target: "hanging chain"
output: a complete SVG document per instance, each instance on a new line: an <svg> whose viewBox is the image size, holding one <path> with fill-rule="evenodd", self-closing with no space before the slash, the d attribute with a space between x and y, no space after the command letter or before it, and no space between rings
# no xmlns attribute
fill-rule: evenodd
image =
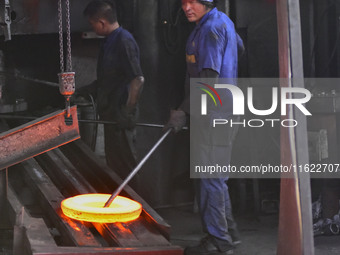
<svg viewBox="0 0 340 255"><path fill-rule="evenodd" d="M67 41L67 49L66 70L67 72L71 72L72 70L72 66L71 49L71 43L70 26L70 4L69 0L66 0L66 23Z"/></svg>
<svg viewBox="0 0 340 255"><path fill-rule="evenodd" d="M66 69L65 71L64 62L63 37L63 21L62 4L62 0L58 0L58 12L59 32L59 36L60 58L60 68L61 72L58 74L59 78L59 90L61 94L65 97L66 109L66 118L71 118L70 103L70 97L74 94L75 90L75 74L72 70L71 46L70 23L70 5L69 0L65 0L66 18L66 37L67 41L66 42L67 46L66 51Z"/></svg>
<svg viewBox="0 0 340 255"><path fill-rule="evenodd" d="M64 71L64 60L63 43L63 25L62 18L63 20L62 13L62 5L61 0L58 0L58 14L59 32L59 41L60 59L60 72L63 73Z"/></svg>
<svg viewBox="0 0 340 255"><path fill-rule="evenodd" d="M71 72L72 68L71 46L70 17L70 4L69 0L65 0L66 6L65 5L66 12L66 34L67 38L66 46L67 44L66 55L67 53L66 60L66 70L65 71L64 63L64 58L63 37L63 23L62 4L62 0L58 0L58 12L59 32L59 38L60 58L60 69L62 74L64 71L69 72Z"/></svg>

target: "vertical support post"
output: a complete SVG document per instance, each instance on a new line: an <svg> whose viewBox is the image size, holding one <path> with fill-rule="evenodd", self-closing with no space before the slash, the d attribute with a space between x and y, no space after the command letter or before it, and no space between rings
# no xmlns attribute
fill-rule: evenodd
<svg viewBox="0 0 340 255"><path fill-rule="evenodd" d="M4 13L4 20L6 27L4 27L4 31L5 41L11 40L11 17L10 2L9 0L5 0Z"/></svg>
<svg viewBox="0 0 340 255"><path fill-rule="evenodd" d="M8 170L7 168L5 169L0 170L0 229L2 228L6 228L8 220L7 201L7 197L8 177Z"/></svg>
<svg viewBox="0 0 340 255"><path fill-rule="evenodd" d="M292 254L296 255L303 254L314 255L314 248L311 209L311 202L310 179L309 173L300 173L296 172L282 175L281 184L280 205L279 232L277 252L278 255ZM299 1L293 0L277 0L277 10L279 53L280 78L283 78L280 83L281 87L304 87L303 78L303 69L300 18ZM291 105L287 110L287 116L282 116L282 118L292 118L298 121L298 126L289 128L281 127L281 164L287 166L291 165L295 166L303 164L308 164L309 160L308 155L307 131L306 118L299 110L293 109Z"/></svg>
<svg viewBox="0 0 340 255"><path fill-rule="evenodd" d="M225 0L225 12L229 17L230 13L230 0Z"/></svg>

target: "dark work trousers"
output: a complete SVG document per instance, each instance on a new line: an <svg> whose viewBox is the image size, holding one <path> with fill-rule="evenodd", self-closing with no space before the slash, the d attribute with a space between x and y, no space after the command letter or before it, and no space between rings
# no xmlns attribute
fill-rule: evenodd
<svg viewBox="0 0 340 255"><path fill-rule="evenodd" d="M111 168L123 179L127 177L130 172L135 168L136 164L136 152L135 148L136 136L136 130L134 129L130 130L118 128L117 126L113 125L105 125L104 128L105 151L107 164ZM131 183L133 187L134 183Z"/></svg>

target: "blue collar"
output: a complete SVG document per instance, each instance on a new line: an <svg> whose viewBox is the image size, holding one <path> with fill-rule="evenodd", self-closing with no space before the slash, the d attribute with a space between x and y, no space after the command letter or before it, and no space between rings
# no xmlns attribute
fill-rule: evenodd
<svg viewBox="0 0 340 255"><path fill-rule="evenodd" d="M210 16L216 14L218 11L216 7L214 7L214 8L204 15L200 21L197 25L197 27L199 27L203 25L208 19Z"/></svg>

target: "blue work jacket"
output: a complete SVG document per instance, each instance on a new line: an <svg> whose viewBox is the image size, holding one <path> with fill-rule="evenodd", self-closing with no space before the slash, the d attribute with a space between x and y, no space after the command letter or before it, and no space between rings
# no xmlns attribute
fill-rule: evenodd
<svg viewBox="0 0 340 255"><path fill-rule="evenodd" d="M193 30L187 42L186 51L187 71L190 78L199 78L199 73L204 69L211 69L217 72L220 78L237 78L238 44L242 43L238 37L233 23L226 14L222 13L215 8L203 16L203 17Z"/></svg>

